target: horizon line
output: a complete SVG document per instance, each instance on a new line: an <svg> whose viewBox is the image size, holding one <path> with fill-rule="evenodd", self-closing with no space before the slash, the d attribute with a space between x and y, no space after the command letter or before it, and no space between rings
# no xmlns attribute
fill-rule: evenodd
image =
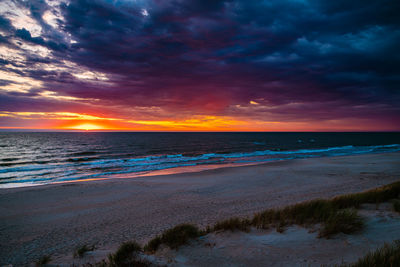
<svg viewBox="0 0 400 267"><path fill-rule="evenodd" d="M135 133L400 133L400 130L332 130L310 131L306 131L308 130L302 131L189 131L151 131L129 130L81 130L69 129L71 130L65 129L35 129L31 128L27 129L15 128L0 128L0 132L49 132L47 133L56 132L60 132L69 133L67 132L76 133L108 133L112 132L117 133L130 133L128 132Z"/></svg>

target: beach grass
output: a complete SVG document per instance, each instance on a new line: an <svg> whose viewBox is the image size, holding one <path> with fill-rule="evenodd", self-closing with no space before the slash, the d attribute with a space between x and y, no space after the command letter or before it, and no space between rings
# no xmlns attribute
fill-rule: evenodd
<svg viewBox="0 0 400 267"><path fill-rule="evenodd" d="M280 209L269 209L264 211L260 213L256 213L251 221L251 225L257 228L264 229L268 229L272 227L280 227L288 225L296 224L301 225L307 225L324 222L326 220L333 214L338 211L332 204L329 200L324 200L318 199L297 204L293 205Z"/></svg>
<svg viewBox="0 0 400 267"><path fill-rule="evenodd" d="M252 219L244 218L233 218L218 222L213 227L209 227L205 230L199 230L196 226L188 224L182 224L166 231L161 235L154 238L148 242L144 249L147 252L155 252L162 243L175 250L180 246L187 243L191 239L213 232L229 230L234 231L238 230L248 232L252 226L261 229L269 229L274 226L278 232L283 232L286 226L295 225L308 226L317 224L321 224L321 228L319 233L319 237L329 238L338 233L350 234L361 231L364 227L364 222L362 217L358 215L357 210L362 204L371 203L377 204L395 199L400 195L400 181L385 186L359 193L349 194L328 199L318 199L304 202L278 209L269 209L254 215ZM394 201L394 210L400 208L400 202Z"/></svg>
<svg viewBox="0 0 400 267"><path fill-rule="evenodd" d="M400 199L395 199L393 202L393 208L395 211L400 213Z"/></svg>
<svg viewBox="0 0 400 267"><path fill-rule="evenodd" d="M356 210L352 209L345 209L347 210L342 210L333 214L325 221L322 229L320 230L319 237L324 237L329 238L337 233L351 234L362 230L365 226L363 218L358 215Z"/></svg>
<svg viewBox="0 0 400 267"><path fill-rule="evenodd" d="M92 251L96 248L95 247L94 245L90 246L89 246L86 244L85 244L81 246L76 248L76 250L74 252L74 257L77 258L82 258L87 252Z"/></svg>
<svg viewBox="0 0 400 267"><path fill-rule="evenodd" d="M332 203L339 208L347 208L351 207L358 208L361 204L370 203L375 203L377 204L398 198L400 191L400 182L396 182L391 184L379 187L365 192L350 194L345 195L336 197L332 199Z"/></svg>
<svg viewBox="0 0 400 267"><path fill-rule="evenodd" d="M133 266L144 267L152 264L139 255L143 252L154 253L161 245L165 245L172 249L176 249L194 239L212 232L227 231L239 231L248 232L253 227L264 229L275 227L278 232L283 232L287 226L295 224L305 226L320 224L319 237L329 238L338 233L350 234L361 231L365 225L362 217L358 215L357 210L364 203L379 203L391 200L395 209L400 204L400 200L395 198L400 194L400 181L364 192L339 196L329 200L319 199L304 202L278 209L269 209L254 215L252 219L237 217L218 222L213 227L207 226L206 230L200 230L197 226L190 224L181 224L165 231L148 242L143 249L134 241L123 243L115 253L109 255L108 260L90 266L102 267ZM349 265L343 264L339 266L344 267L400 266L400 240L391 245L387 244L383 247L373 252L368 253L365 257L361 258L355 263ZM85 245L76 251L77 255L83 255L92 248ZM50 257L44 256L36 264L40 266L50 261Z"/></svg>
<svg viewBox="0 0 400 267"><path fill-rule="evenodd" d="M149 241L149 243L143 249L148 252L152 252L156 251L161 244L165 244L172 249L176 249L180 246L186 244L190 240L199 237L204 233L197 228L199 227L189 224L181 224L166 231L160 236L158 236Z"/></svg>
<svg viewBox="0 0 400 267"><path fill-rule="evenodd" d="M373 267L377 266L384 267L391 267L400 266L400 241L396 241L392 244L386 244L382 247L376 250L377 251L370 252L365 256L361 258L356 262L352 264L345 265L341 265L341 267Z"/></svg>
<svg viewBox="0 0 400 267"><path fill-rule="evenodd" d="M246 232L250 231L251 221L247 219L236 218L233 218L219 222L217 222L214 226L211 231L215 231L213 232L220 231L237 231L237 230L241 231Z"/></svg>
<svg viewBox="0 0 400 267"><path fill-rule="evenodd" d="M138 255L142 250L141 246L137 243L133 241L129 241L131 242L126 242L122 244L119 248L114 254L110 254L108 258L109 262L108 266L113 267L137 266L138 267L145 266L149 266L148 262L144 260L139 258Z"/></svg>
<svg viewBox="0 0 400 267"><path fill-rule="evenodd" d="M35 262L35 265L39 267L39 266L43 266L47 264L51 261L51 257L49 255L45 255L41 257Z"/></svg>
<svg viewBox="0 0 400 267"><path fill-rule="evenodd" d="M280 209L270 209L261 213L255 214L251 222L251 225L257 228L264 229L268 229L275 226L278 232L283 232L285 227L286 226L295 224L305 226L321 223L323 226L320 232L319 236L328 238L336 234L341 232L346 234L350 234L358 231L362 229L364 225L362 217L360 217L355 209L340 209L331 200L315 200L297 204Z"/></svg>

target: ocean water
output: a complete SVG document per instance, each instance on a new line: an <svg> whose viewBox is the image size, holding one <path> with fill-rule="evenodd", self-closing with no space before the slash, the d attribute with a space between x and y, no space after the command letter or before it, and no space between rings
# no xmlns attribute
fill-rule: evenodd
<svg viewBox="0 0 400 267"><path fill-rule="evenodd" d="M133 177L145 174L151 174L159 170L171 170L178 172L189 166L201 166L205 169L212 166L226 166L267 162L300 158L324 157L400 151L400 133L158 133L72 132L64 133L58 132L46 133L40 132L30 133L0 132L0 188L20 186L35 185L77 180L123 177Z"/></svg>

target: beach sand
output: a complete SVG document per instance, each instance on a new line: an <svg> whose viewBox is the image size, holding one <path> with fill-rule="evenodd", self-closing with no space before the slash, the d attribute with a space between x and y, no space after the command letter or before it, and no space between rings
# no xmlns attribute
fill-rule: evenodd
<svg viewBox="0 0 400 267"><path fill-rule="evenodd" d="M324 238L318 238L318 226L313 226L306 228L295 225L287 227L283 233L277 232L274 228L267 230L252 228L249 233L237 231L233 232L229 231L211 233L192 241L176 250L171 250L165 246L157 251L155 255L145 256L150 260L157 263L161 266L168 264L174 266L299 266L332 266L353 263L369 251L373 251L383 246L385 242L390 243L394 240L400 239L400 214L393 211L391 203L381 203L380 205L370 204L362 205L359 213L364 219L366 226L361 232L357 232L350 235L338 234L328 239Z"/></svg>
<svg viewBox="0 0 400 267"><path fill-rule="evenodd" d="M373 188L399 180L400 176L400 153L387 153L351 156L292 160L251 166L223 168L200 172L113 180L70 183L0 190L0 264L10 264L19 265L31 263L44 255L50 255L56 263L72 257L73 251L78 245L93 244L105 254L114 250L124 241L135 240L142 244L163 231L180 223L192 223L202 227L235 216L250 216L267 208L277 207L317 198L327 198L347 193L358 192Z"/></svg>

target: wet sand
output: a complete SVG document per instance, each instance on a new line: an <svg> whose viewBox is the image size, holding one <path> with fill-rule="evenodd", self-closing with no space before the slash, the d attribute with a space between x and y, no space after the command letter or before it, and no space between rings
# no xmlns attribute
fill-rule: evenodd
<svg viewBox="0 0 400 267"><path fill-rule="evenodd" d="M124 179L72 183L0 190L0 264L10 264L19 265L33 262L43 255L50 255L56 261L72 254L76 246L87 244L95 244L99 250L112 251L125 241L135 240L142 244L166 229L185 222L193 223L203 227L219 220L235 216L250 216L267 208L283 206L315 198L327 198L347 193L362 191L400 180L400 153L387 153L353 156L292 160L253 166L223 168L200 172Z"/></svg>

